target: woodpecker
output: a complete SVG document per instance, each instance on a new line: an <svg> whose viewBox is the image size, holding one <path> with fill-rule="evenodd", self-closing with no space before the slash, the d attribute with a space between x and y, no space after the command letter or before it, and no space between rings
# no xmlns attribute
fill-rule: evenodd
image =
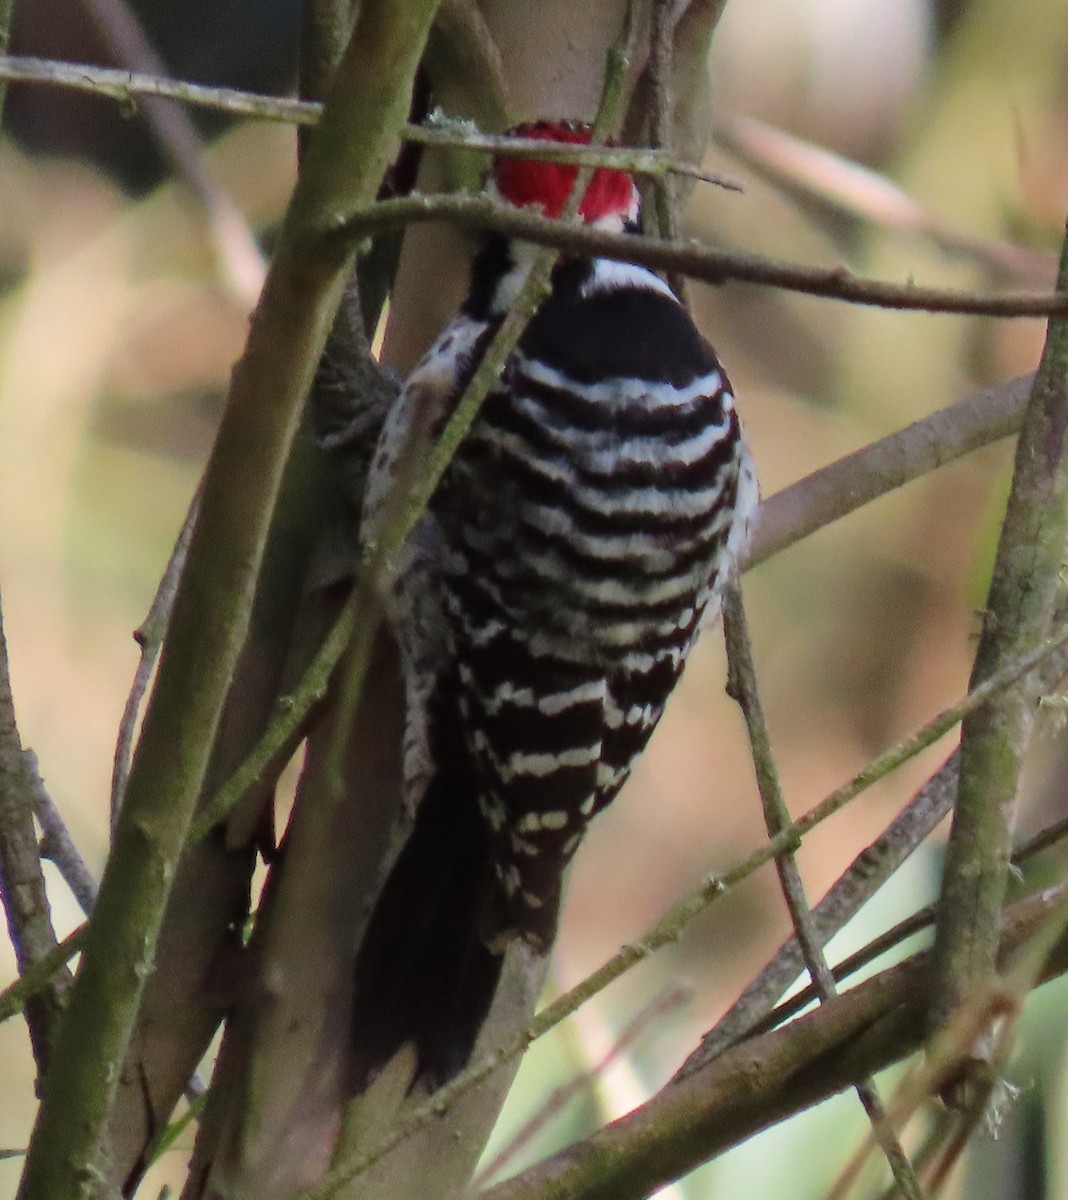
<svg viewBox="0 0 1068 1200"><path fill-rule="evenodd" d="M702 624L718 612L720 592L746 543L758 492L728 380L718 359L668 285L650 269L607 259L566 256L554 268L551 287L466 436L404 552L385 607L403 664L408 711L404 740L405 787L415 826L380 895L356 962L354 1036L357 1082L365 1081L407 1041L416 1049L417 1077L433 1090L464 1066L492 998L506 944L518 937L544 952L555 935L564 873L592 818L616 796L657 723ZM533 249L490 235L475 254L467 298L410 377L384 423L362 507L364 540L378 536L404 443L414 429L441 430L526 276ZM487 189L506 203L559 217L577 175L572 165L501 157L492 166ZM620 232L640 229L640 195L629 173L601 167L594 173L578 212L589 226ZM538 122L515 127L514 136L588 145L591 127L575 122Z"/></svg>

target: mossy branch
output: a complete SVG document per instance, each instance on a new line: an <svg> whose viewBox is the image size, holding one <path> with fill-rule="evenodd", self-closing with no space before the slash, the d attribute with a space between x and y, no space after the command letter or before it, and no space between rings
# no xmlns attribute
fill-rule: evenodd
<svg viewBox="0 0 1068 1200"><path fill-rule="evenodd" d="M126 799L67 1013L60 1028L55 1060L48 1076L19 1194L25 1200L55 1200L99 1195L104 1185L99 1158L107 1122L147 973L151 966L166 900L207 768L208 753L242 643L270 518L299 414L351 263L351 255L317 233L330 214L373 199L407 115L411 82L436 4L431 0L409 0L403 7L380 0L363 0L357 30L345 55L280 233L277 248L243 358L238 365L205 480L202 507L172 616L169 636L127 788Z"/></svg>
<svg viewBox="0 0 1068 1200"><path fill-rule="evenodd" d="M967 719L963 725L959 793L947 849L936 938L935 981L930 1019L933 1028L940 1028L976 988L988 984L995 969L998 917L1004 900L1019 772L1031 738L1037 701L1037 679L1033 679ZM1068 537L1068 320L1051 320L1046 345L1020 431L1013 477L973 673L973 683L989 677L1007 661L1048 636ZM1068 287L1068 237L1058 273L1058 288Z"/></svg>
<svg viewBox="0 0 1068 1200"><path fill-rule="evenodd" d="M790 1025L744 1043L683 1079L675 1079L647 1103L590 1136L481 1194L483 1200L539 1200L550 1194L554 1200L640 1200L770 1125L820 1102L916 1051L923 1042L923 1007L930 994L930 954L920 954L848 991ZM1001 933L1001 954L1009 956L1043 937L1067 900L1064 885L1019 902L1005 913ZM1044 963L1036 984L1068 970L1068 944L1062 940ZM943 1073L954 1065L942 1062Z"/></svg>
<svg viewBox="0 0 1068 1200"><path fill-rule="evenodd" d="M922 1011L929 994L930 955L922 953L837 997L784 1028L750 1040L682 1079L675 1079L645 1105L515 1177L482 1193L485 1200L639 1200L760 1130L837 1093L914 1051L923 1041ZM1041 938L1066 901L1063 885L1022 901L1007 911L1002 927L1001 952L1008 954ZM1063 940L1043 966L1039 981L1068 969L1068 949Z"/></svg>

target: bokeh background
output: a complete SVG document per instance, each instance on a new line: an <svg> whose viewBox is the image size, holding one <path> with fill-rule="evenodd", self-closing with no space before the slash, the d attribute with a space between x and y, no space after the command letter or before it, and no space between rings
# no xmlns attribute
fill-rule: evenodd
<svg viewBox="0 0 1068 1200"><path fill-rule="evenodd" d="M144 616L202 467L254 298L255 264L218 238L188 186L173 180L141 118L106 101L26 86L10 88L0 148L0 580L20 729L86 858L99 870L107 840L107 800L115 732L137 656L131 633ZM687 233L794 261L835 264L887 278L966 287L1050 284L1068 202L1068 2L1054 0L1007 6L995 0L739 0L727 6L710 66L721 133L709 163L746 186L742 196L701 186L687 205ZM746 578L758 671L787 801L798 814L964 690L1012 456L1001 444L915 483L775 558ZM1032 370L1042 346L1042 322L896 314L736 285L692 289L696 314L730 370L766 495L846 453L997 380ZM552 986L571 986L703 877L737 862L762 840L762 823L740 716L724 695L721 638L705 637L632 784L594 828L572 876ZM631 975L532 1054L502 1125L505 1138L560 1082L593 1064L626 1024L666 989L675 990L626 1055L550 1122L523 1152L526 1158L569 1140L658 1087L788 932L786 913L769 869L718 903L678 945ZM950 1189L966 1197L1068 1197L1063 1080L1065 989L1053 985L1032 1000L1011 1077L1020 1091L996 1141L981 1138ZM296 1L167 4L143 0L136 6L168 66L178 77L284 93L295 76ZM866 1128L858 1104L848 1095L740 1149L674 1188L677 1196L819 1196ZM292 130L201 117L207 171L262 241L281 214L295 175ZM946 754L945 744L891 778L807 839L799 858L812 899L818 898ZM107 64L108 52L78 3L17 2L13 51ZM832 957L861 943L934 894L940 860L938 844L923 849L832 948ZM32 1065L23 1025L0 1025L0 1150L24 1147L33 1116ZM1021 812L1021 830L1038 829L1064 810L1056 729L1050 720ZM871 177L850 176L846 157L876 170L915 202L908 222ZM61 883L49 875L58 930L69 932L79 915ZM187 1132L144 1189L177 1179ZM0 1196L14 1193L19 1157L0 1160ZM15 976L7 944L0 948L0 984ZM808 142L844 157L812 159ZM802 142L769 141L768 126ZM829 203L848 185L849 205Z"/></svg>

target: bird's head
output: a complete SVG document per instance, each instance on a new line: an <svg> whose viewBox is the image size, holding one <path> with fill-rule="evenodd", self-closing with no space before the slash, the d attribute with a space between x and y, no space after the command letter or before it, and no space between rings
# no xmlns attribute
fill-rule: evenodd
<svg viewBox="0 0 1068 1200"><path fill-rule="evenodd" d="M491 185L503 200L519 208L534 206L546 216L555 218L560 215L574 185L578 169L576 165L512 157L498 157L494 161L491 173ZM596 169L578 211L586 223L617 230L637 224L640 207L639 193L630 174L622 170L603 167ZM577 145L590 145L592 128L589 124L572 121L539 121L516 126L508 131L508 136Z"/></svg>

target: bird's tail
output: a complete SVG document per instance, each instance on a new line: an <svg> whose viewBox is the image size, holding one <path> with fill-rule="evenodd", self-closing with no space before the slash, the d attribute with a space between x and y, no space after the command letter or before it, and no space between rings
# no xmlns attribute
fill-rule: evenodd
<svg viewBox="0 0 1068 1200"><path fill-rule="evenodd" d="M418 811L412 831L379 896L356 961L353 1018L352 1090L358 1094L406 1043L413 1045L417 1065L412 1087L421 1082L432 1092L465 1067L494 997L504 956L489 949L483 937L486 915L495 891L489 836L470 788L449 786L455 782L440 774L432 781Z"/></svg>

